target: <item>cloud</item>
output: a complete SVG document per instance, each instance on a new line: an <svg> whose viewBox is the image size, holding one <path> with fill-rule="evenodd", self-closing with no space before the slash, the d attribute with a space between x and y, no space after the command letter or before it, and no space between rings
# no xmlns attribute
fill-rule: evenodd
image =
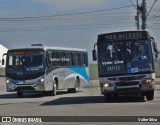
<svg viewBox="0 0 160 125"><path fill-rule="evenodd" d="M79 8L77 9L83 8L81 9L86 8L91 8L104 5L106 2L106 0L35 0L36 2L40 2L50 6L53 6L55 10L56 9L66 9L64 10L69 9L74 9Z"/></svg>

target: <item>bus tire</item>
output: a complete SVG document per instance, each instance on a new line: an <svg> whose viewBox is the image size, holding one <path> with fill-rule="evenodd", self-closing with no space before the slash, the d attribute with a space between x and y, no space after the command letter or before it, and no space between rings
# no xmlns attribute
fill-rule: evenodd
<svg viewBox="0 0 160 125"><path fill-rule="evenodd" d="M72 92L72 88L67 89L67 92L70 93Z"/></svg>
<svg viewBox="0 0 160 125"><path fill-rule="evenodd" d="M50 93L50 95L55 96L57 95L57 85L55 79L53 82L53 88Z"/></svg>
<svg viewBox="0 0 160 125"><path fill-rule="evenodd" d="M154 98L154 90L150 91L146 93L146 98L148 101L152 101Z"/></svg>
<svg viewBox="0 0 160 125"><path fill-rule="evenodd" d="M75 84L75 88L73 88L73 92L75 93L79 92L80 86L80 79L78 78L76 78Z"/></svg>
<svg viewBox="0 0 160 125"><path fill-rule="evenodd" d="M18 98L23 97L23 94L25 94L21 91L17 91L17 97L20 97Z"/></svg>

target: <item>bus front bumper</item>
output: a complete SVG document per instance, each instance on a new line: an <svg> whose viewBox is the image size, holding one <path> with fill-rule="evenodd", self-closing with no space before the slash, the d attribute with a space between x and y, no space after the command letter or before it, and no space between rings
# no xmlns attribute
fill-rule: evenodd
<svg viewBox="0 0 160 125"><path fill-rule="evenodd" d="M123 86L109 85L111 84L100 86L101 94L106 95L104 94L109 94L124 95L136 95L136 94L138 95L143 93L144 92L151 91L155 89L155 85L154 83L151 83L147 84L140 84L128 86Z"/></svg>
<svg viewBox="0 0 160 125"><path fill-rule="evenodd" d="M31 81L29 80L24 80L26 81L22 80L6 80L6 86L7 92L23 91L43 91L45 90L44 85L44 80L42 83L39 79L35 79Z"/></svg>

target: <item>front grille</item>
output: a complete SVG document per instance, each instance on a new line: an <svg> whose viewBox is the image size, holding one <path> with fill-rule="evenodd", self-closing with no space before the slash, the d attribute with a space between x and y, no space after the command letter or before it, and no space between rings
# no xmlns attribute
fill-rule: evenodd
<svg viewBox="0 0 160 125"><path fill-rule="evenodd" d="M27 90L25 91L29 90L28 91L32 90L36 90L32 87L30 86L21 86L19 87L18 87L14 90L16 91L20 91Z"/></svg>
<svg viewBox="0 0 160 125"><path fill-rule="evenodd" d="M141 79L145 77L145 75L141 75L139 76L135 76L123 77L119 77L120 82L121 81L123 81L128 80L126 81L133 80L137 80Z"/></svg>
<svg viewBox="0 0 160 125"><path fill-rule="evenodd" d="M118 89L120 88L116 89L117 92L124 91L136 91L141 90L139 88L135 87L133 88L122 88Z"/></svg>
<svg viewBox="0 0 160 125"><path fill-rule="evenodd" d="M140 94L140 89L135 87L133 88L124 88L118 89L115 91L121 95L134 95L138 94L136 95Z"/></svg>
<svg viewBox="0 0 160 125"><path fill-rule="evenodd" d="M137 81L134 81L130 82L116 82L115 85L118 86L129 86L138 85L140 83Z"/></svg>
<svg viewBox="0 0 160 125"><path fill-rule="evenodd" d="M116 81L116 78L108 78L108 80L115 81Z"/></svg>

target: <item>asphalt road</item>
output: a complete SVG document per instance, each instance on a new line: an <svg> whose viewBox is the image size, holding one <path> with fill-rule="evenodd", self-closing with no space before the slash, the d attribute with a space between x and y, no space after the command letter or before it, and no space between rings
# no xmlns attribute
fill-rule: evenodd
<svg viewBox="0 0 160 125"><path fill-rule="evenodd" d="M16 93L7 93L5 88L4 79L0 78L0 116L160 116L160 86L156 86L155 97L153 101L146 101L146 99L141 97L120 97L116 99L114 99L108 102L105 101L104 97L100 94L100 90L98 86L97 81L94 81L94 83L81 89L81 91L77 93L69 93L68 94L66 90L62 91L59 91L57 96L48 96L41 93L39 93L25 94L23 98L18 98L16 97ZM103 122L99 123L95 122L91 123L90 122L84 123L85 122L81 122L79 123L75 123L80 125L103 124L107 124ZM62 124L66 124L68 125L72 123L61 123L57 122L56 125ZM158 123L146 123L149 124L160 124ZM121 123L117 123L120 124L124 124L123 122ZM143 123L137 123L141 125ZM134 124L135 123L128 123L130 124ZM49 124L53 124L51 123L46 123ZM109 123L112 124L116 124L114 123Z"/></svg>

